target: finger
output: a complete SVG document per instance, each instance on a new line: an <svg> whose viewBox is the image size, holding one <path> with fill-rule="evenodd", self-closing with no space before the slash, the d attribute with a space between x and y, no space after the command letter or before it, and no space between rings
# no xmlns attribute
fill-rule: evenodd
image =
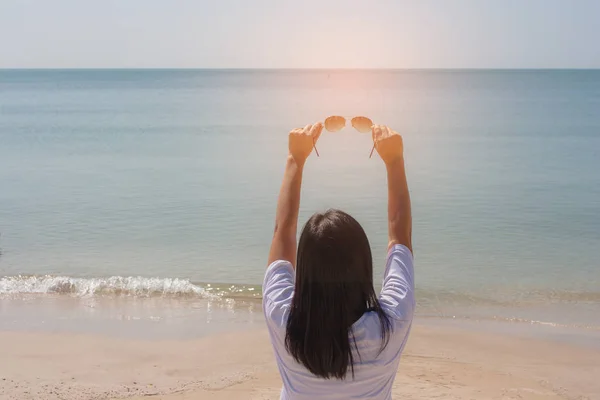
<svg viewBox="0 0 600 400"><path fill-rule="evenodd" d="M372 134L373 142L375 143L381 139L382 135L382 127L379 125L373 125L372 130Z"/></svg>
<svg viewBox="0 0 600 400"><path fill-rule="evenodd" d="M309 124L304 127L303 132L305 134L310 134L310 133L312 126L313 125Z"/></svg>
<svg viewBox="0 0 600 400"><path fill-rule="evenodd" d="M313 124L311 129L310 134L315 142L318 140L322 132L323 126L324 125L320 122Z"/></svg>
<svg viewBox="0 0 600 400"><path fill-rule="evenodd" d="M382 129L382 134L383 138L389 138L392 134L393 131L387 126L383 126Z"/></svg>

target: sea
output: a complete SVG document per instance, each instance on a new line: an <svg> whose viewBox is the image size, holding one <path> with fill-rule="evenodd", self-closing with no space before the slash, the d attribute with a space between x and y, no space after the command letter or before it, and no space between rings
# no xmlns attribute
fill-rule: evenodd
<svg viewBox="0 0 600 400"><path fill-rule="evenodd" d="M262 328L261 285L274 225L275 206L287 153L287 132L333 115L366 116L403 134L412 209L418 319L424 323L468 324L500 331L512 329L600 346L600 70L144 70L0 70L0 330L68 331L151 337L191 337L230 330ZM373 250L376 282L380 286L387 246L386 170L376 153L370 159L371 135L357 132L349 125L337 133L324 132L305 168L299 227L315 212L337 207L352 214L365 228Z"/></svg>

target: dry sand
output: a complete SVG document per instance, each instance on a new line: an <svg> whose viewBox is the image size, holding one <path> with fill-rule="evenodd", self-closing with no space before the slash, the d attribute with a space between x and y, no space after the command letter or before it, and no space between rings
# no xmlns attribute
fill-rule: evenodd
<svg viewBox="0 0 600 400"><path fill-rule="evenodd" d="M115 399L119 398L181 400L204 399L278 399L281 383L273 358L266 331L261 330L186 341L133 341L82 335L31 333L0 333L0 399ZM600 351L543 341L448 328L436 328L417 325L413 330L394 385L394 399L600 399Z"/></svg>

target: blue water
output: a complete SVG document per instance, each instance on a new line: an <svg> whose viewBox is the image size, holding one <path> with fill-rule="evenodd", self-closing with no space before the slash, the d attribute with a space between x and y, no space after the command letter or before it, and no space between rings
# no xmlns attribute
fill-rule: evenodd
<svg viewBox="0 0 600 400"><path fill-rule="evenodd" d="M413 207L414 243L420 306L448 314L481 304L469 314L600 326L600 71L419 71L67 70L46 71L0 70L0 278L0 293L61 292L80 294L135 293L205 294L208 286L257 293L265 266L273 225L275 203L285 161L287 131L334 115L364 115L403 133ZM381 159L368 157L371 147L370 137L348 128L340 133L324 133L318 145L321 157L310 156L304 180L300 222L316 211L334 207L349 211L365 227L375 254L378 278L382 274L386 242L386 178ZM175 281L144 278L181 278Z"/></svg>

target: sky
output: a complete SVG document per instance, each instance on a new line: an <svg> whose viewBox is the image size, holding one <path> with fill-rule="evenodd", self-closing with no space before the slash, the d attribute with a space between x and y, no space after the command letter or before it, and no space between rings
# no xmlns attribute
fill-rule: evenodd
<svg viewBox="0 0 600 400"><path fill-rule="evenodd" d="M0 68L600 68L600 0L294 0L21 0L0 0Z"/></svg>

